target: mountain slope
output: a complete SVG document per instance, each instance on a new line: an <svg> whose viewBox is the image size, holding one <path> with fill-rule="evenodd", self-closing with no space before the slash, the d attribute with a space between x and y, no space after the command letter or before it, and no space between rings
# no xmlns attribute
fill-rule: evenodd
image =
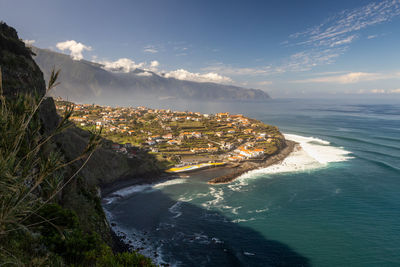
<svg viewBox="0 0 400 267"><path fill-rule="evenodd" d="M261 101L268 99L269 95L262 90L241 88L241 87L211 83L203 83L179 80L172 78L166 78L151 72L151 76L139 75L145 71L138 69L128 73L117 73L104 70L100 64L95 63L83 60L79 61L73 60L70 56L48 50L36 48L31 48L36 55L35 60L43 72L47 79L53 67L61 69L61 84L54 93L55 96L59 96L72 101L105 103L107 99L113 99L113 103L126 103L127 99L131 98L140 99L158 99L171 98L195 100L203 100L234 101L238 100Z"/></svg>

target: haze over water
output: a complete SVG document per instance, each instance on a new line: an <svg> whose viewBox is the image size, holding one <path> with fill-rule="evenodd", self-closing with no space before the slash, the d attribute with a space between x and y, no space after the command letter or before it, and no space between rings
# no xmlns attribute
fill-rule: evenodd
<svg viewBox="0 0 400 267"><path fill-rule="evenodd" d="M159 184L122 189L104 205L111 222L117 222L117 231L124 231L136 245L146 247L144 252L156 259L159 263L168 262L178 266L308 266L400 266L400 260L400 156L400 105L394 101L371 104L366 101L272 100L267 103L230 105L226 104L190 104L190 110L211 113L228 110L234 113L240 113L278 126L289 138L300 142L304 149L293 154L280 165L247 173L229 185L210 185L206 183L211 172L194 173L187 178L173 180ZM188 109L181 102L176 109Z"/></svg>

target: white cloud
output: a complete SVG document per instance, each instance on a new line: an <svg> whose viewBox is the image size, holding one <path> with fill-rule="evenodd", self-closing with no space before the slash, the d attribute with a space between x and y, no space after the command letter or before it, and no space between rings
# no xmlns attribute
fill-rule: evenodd
<svg viewBox="0 0 400 267"><path fill-rule="evenodd" d="M71 57L75 60L79 60L83 59L83 54L82 54L84 50L90 51L92 48L74 40L67 40L69 41L61 42L57 43L56 47L60 50L62 51L67 50L71 51L70 52Z"/></svg>
<svg viewBox="0 0 400 267"><path fill-rule="evenodd" d="M24 40L22 41L26 44L25 45L29 47L33 45L36 41L34 40Z"/></svg>
<svg viewBox="0 0 400 267"><path fill-rule="evenodd" d="M374 39L378 37L377 35L370 35L366 38L369 39Z"/></svg>
<svg viewBox="0 0 400 267"><path fill-rule="evenodd" d="M109 61L103 60L105 61L99 61L98 63L102 64L104 69L115 72L123 72L127 73L134 70L138 68L143 68L145 65L145 63L136 63L132 60L127 58L121 58L115 61Z"/></svg>
<svg viewBox="0 0 400 267"><path fill-rule="evenodd" d="M400 0L385 0L373 3L354 9L345 10L329 18L320 24L311 28L307 29L303 32L296 33L289 36L289 40L280 43L281 45L295 47L300 49L288 57L278 64L256 67L235 67L223 64L210 66L202 69L205 71L210 71L220 73L224 75L235 76L249 75L254 76L266 76L279 73L308 71L316 67L335 63L337 59L347 51L352 43L356 41L362 33L361 30L371 26L390 21L393 18L400 15ZM357 80L357 74L346 77L342 77L338 80L345 82ZM371 34L369 38L376 38Z"/></svg>
<svg viewBox="0 0 400 267"><path fill-rule="evenodd" d="M155 59L153 62L152 60L150 66L153 67L157 67L161 64L157 61Z"/></svg>
<svg viewBox="0 0 400 267"><path fill-rule="evenodd" d="M144 71L146 72L141 72L136 74L137 76L148 77L152 76L153 74L150 72Z"/></svg>
<svg viewBox="0 0 400 267"><path fill-rule="evenodd" d="M346 74L340 75L326 76L308 79L292 81L292 83L329 83L346 84L350 84L362 82L381 80L388 79L393 79L400 78L400 73L377 73L355 72L351 72Z"/></svg>
<svg viewBox="0 0 400 267"><path fill-rule="evenodd" d="M103 65L103 69L114 72L121 72L128 73L135 70L136 69L141 69L146 71L142 73L138 73L137 75L142 76L148 76L153 75L147 71L157 72L157 69L160 64L157 60L151 61L150 63L144 62L137 63L133 60L128 58L121 58L114 61L105 60L95 61L95 62L100 64Z"/></svg>
<svg viewBox="0 0 400 267"><path fill-rule="evenodd" d="M178 69L178 70L168 72L164 74L164 77L169 78L173 78L181 80L185 80L199 82L204 82L223 83L231 83L232 79L228 77L220 75L216 73L211 72L202 74L198 73L192 73L186 70L182 69Z"/></svg>
<svg viewBox="0 0 400 267"><path fill-rule="evenodd" d="M340 45L348 44L352 42L356 39L357 35L352 35L350 36L349 36L345 38L341 38L341 39L330 44L330 47L332 47Z"/></svg>
<svg viewBox="0 0 400 267"><path fill-rule="evenodd" d="M295 54L291 55L287 62L283 63L279 68L282 72L293 71L306 71L310 70L314 67L321 65L331 64L335 62L335 59L341 55L345 50L345 48L336 48L334 49L330 48L325 49L312 49L305 51L299 52Z"/></svg>
<svg viewBox="0 0 400 267"><path fill-rule="evenodd" d="M375 94L382 94L386 93L384 89L373 89L369 91L372 93Z"/></svg>
<svg viewBox="0 0 400 267"><path fill-rule="evenodd" d="M158 68L160 65L159 61L154 60L149 63L143 62L137 63L130 59L126 58L122 58L115 61L109 61L105 60L101 61L97 61L97 63L102 64L104 69L114 72L123 72L127 73L139 68L145 71L143 72L136 73L137 76L148 77L153 75L152 71L153 72L158 73ZM202 74L198 73L192 73L186 70L182 69L177 70L168 72L164 72L162 75L167 78L173 78L181 80L185 80L199 82L229 83L231 83L233 79L211 72Z"/></svg>
<svg viewBox="0 0 400 267"><path fill-rule="evenodd" d="M147 45L149 46L145 46L143 51L147 53L151 53L153 54L158 53L158 49L156 49L156 47L152 45Z"/></svg>
<svg viewBox="0 0 400 267"><path fill-rule="evenodd" d="M398 89L396 89L390 90L390 93L400 93L400 88Z"/></svg>
<svg viewBox="0 0 400 267"><path fill-rule="evenodd" d="M304 31L293 34L288 37L294 42L282 42L285 44L300 46L304 48L304 51L294 54L282 68L286 71L297 71L308 70L316 66L334 63L336 58L343 54L347 51L349 45L356 40L362 29L392 20L395 17L400 15L400 0L385 0L384 1L374 2L359 8L345 10L329 18L320 24ZM376 35L369 35L368 40L377 37ZM302 60L305 64L298 66ZM301 59L296 58L300 53Z"/></svg>
<svg viewBox="0 0 400 267"><path fill-rule="evenodd" d="M315 46L324 45L330 45L341 40L345 40L355 32L357 32L367 27L375 25L384 22L389 21L400 14L400 0L383 0L385 1L374 2L359 8L349 10L345 10L329 18L319 25L308 29L303 32L291 35L292 38L304 38L297 44L311 44Z"/></svg>
<svg viewBox="0 0 400 267"><path fill-rule="evenodd" d="M151 60L150 67L156 69L157 69L157 67L161 64L156 60L152 61Z"/></svg>
<svg viewBox="0 0 400 267"><path fill-rule="evenodd" d="M229 65L228 65L221 63L217 63L210 66L201 69L204 71L220 73L226 75L243 76L241 75L248 76L267 75L272 74L277 72L277 70L272 68L271 66L251 67L236 67Z"/></svg>
<svg viewBox="0 0 400 267"><path fill-rule="evenodd" d="M227 75L260 75L264 76L278 73L308 71L316 67L333 63L348 50L350 44L357 40L360 35L360 30L381 23L389 21L396 16L400 15L400 0L385 0L380 2L369 4L355 9L345 10L329 18L321 24L290 36L289 41L282 42L282 45L301 47L300 51L293 54L280 63L276 65L245 68L240 68L224 65L210 66L202 70L218 72Z"/></svg>
<svg viewBox="0 0 400 267"><path fill-rule="evenodd" d="M152 53L156 53L159 51L153 48L148 48L143 50L145 51L143 52Z"/></svg>

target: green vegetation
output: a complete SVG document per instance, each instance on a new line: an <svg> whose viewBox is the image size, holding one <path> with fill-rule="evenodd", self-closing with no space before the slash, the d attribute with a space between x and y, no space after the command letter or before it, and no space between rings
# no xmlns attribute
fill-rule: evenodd
<svg viewBox="0 0 400 267"><path fill-rule="evenodd" d="M90 137L87 145L78 157L67 162L62 154L53 141L54 137L72 125L68 121L74 109L70 106L66 106L63 115L55 129L49 133L43 130L41 121L38 112L45 98L26 94L18 94L7 99L3 94L2 81L0 68L0 265L7 266L152 266L151 260L135 253L114 253L98 233L86 225L82 225L83 220L75 212L68 208L68 202L63 198L68 189L71 182L78 184L83 177L79 177L80 170L89 160L100 142L99 133L93 133ZM101 215L102 211L98 197L81 187L79 195L94 203L96 213ZM56 86L58 73L52 72L47 91ZM72 165L81 161L81 168L75 169Z"/></svg>
<svg viewBox="0 0 400 267"><path fill-rule="evenodd" d="M178 163L182 163L213 160L220 161L239 161L265 158L276 153L285 146L285 141L283 136L276 127L258 121L241 115L231 115L227 113L220 113L212 115L186 111L183 112L142 107L133 108L129 107L113 107L83 104L84 105L76 105L74 116L70 118L79 127L85 130L103 127L102 137L120 145L129 144L124 147L112 146L115 151L125 154L129 157L137 157L136 151L132 151L132 146L157 153L157 168L167 168ZM67 105L73 104L59 99L56 104L59 113L63 112Z"/></svg>

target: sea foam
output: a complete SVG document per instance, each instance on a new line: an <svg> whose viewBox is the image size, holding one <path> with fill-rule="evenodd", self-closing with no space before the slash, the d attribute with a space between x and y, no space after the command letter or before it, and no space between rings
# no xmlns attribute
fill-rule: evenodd
<svg viewBox="0 0 400 267"><path fill-rule="evenodd" d="M110 204L116 200L116 199L120 199L129 197L137 193L148 193L152 192L156 190L160 190L168 186L184 183L188 181L185 179L172 179L174 180L169 180L164 182L153 184L136 185L124 188L114 192L109 197L105 198L106 204Z"/></svg>
<svg viewBox="0 0 400 267"><path fill-rule="evenodd" d="M171 218L177 218L181 216L182 214L181 210L181 206L183 202L177 201L179 202L177 202L168 209L170 213L172 213L174 216Z"/></svg>
<svg viewBox="0 0 400 267"><path fill-rule="evenodd" d="M352 153L340 147L332 146L328 141L313 137L307 137L291 134L285 134L285 139L297 142L300 146L280 163L272 165L266 168L257 169L244 174L238 178L239 182L237 185L233 184L231 190L239 189L236 187L240 185L240 181L250 178L265 174L271 174L306 171L323 167L330 163L346 161L352 157L348 154Z"/></svg>
<svg viewBox="0 0 400 267"><path fill-rule="evenodd" d="M348 155L352 152L347 151L340 147L335 147L331 145L330 146L330 142L317 138L311 137L306 137L290 134L285 134L285 138L299 143L302 149L310 156L320 163L325 164L333 162L337 162L346 161L352 157Z"/></svg>
<svg viewBox="0 0 400 267"><path fill-rule="evenodd" d="M153 188L157 189L161 189L168 186L179 184L186 183L187 181L187 179L172 179L174 180L169 180L164 182L155 184L153 187Z"/></svg>

